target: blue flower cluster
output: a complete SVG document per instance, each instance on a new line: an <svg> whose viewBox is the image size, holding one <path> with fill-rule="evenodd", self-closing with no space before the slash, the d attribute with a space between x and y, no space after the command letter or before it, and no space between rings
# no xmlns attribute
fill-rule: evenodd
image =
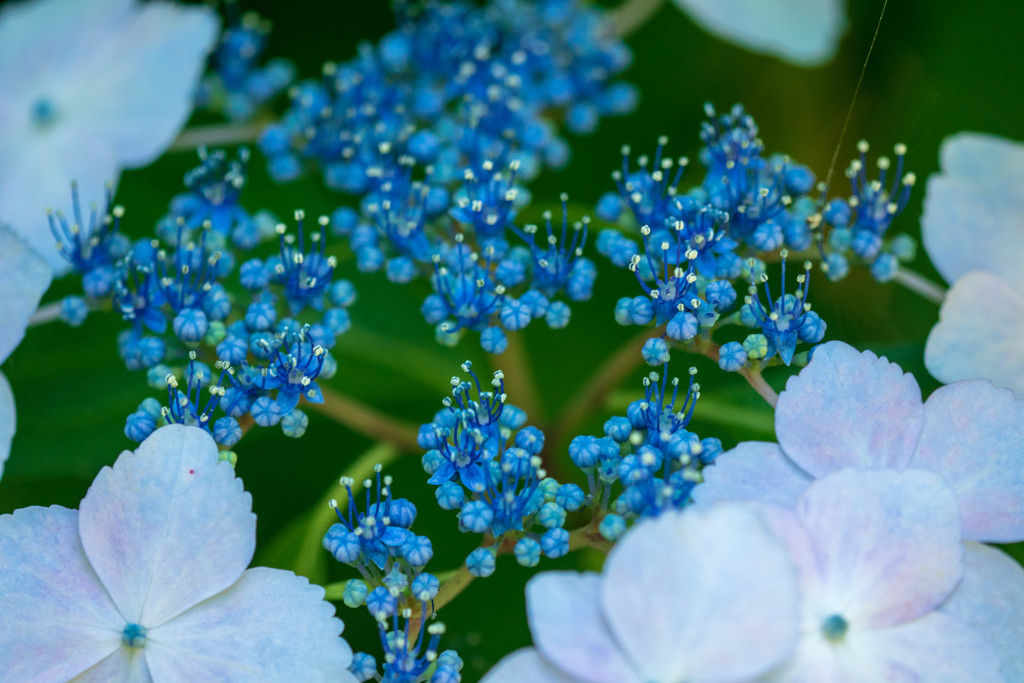
<svg viewBox="0 0 1024 683"><path fill-rule="evenodd" d="M569 445L569 456L586 475L588 487L586 497L588 505L593 505L601 519L598 530L608 540L615 541L626 528L628 521L641 517L657 516L666 510L680 508L690 502L690 492L701 479L701 470L722 452L722 443L716 438L701 438L687 429L700 394L700 386L695 381L696 369L691 367L689 384L684 395L680 397L678 377L668 381L667 365L663 376L653 372L643 380L645 396L629 404L626 416L614 416L604 423L604 437L576 436ZM618 495L614 494L616 482L622 485Z"/></svg>
<svg viewBox="0 0 1024 683"><path fill-rule="evenodd" d="M906 146L902 144L895 145L896 165L892 170L890 158L883 156L877 159L878 178L869 180L866 173L868 144L865 140L858 143L859 158L852 161L846 172L851 184L851 196L847 199L836 198L829 202L823 212L823 220L832 227L827 240L828 251L821 268L831 280L841 280L850 270L850 259L870 265L870 271L877 280L885 282L895 277L900 263L913 261L916 253L916 242L907 235L901 234L887 238L886 234L895 219L906 207L917 176L911 172L904 173Z"/></svg>
<svg viewBox="0 0 1024 683"><path fill-rule="evenodd" d="M630 404L626 417L613 417L606 422L604 437L578 436L570 443L569 456L587 477L587 489L573 483L560 483L545 473L540 455L546 440L542 431L526 424L527 414L507 402L502 372L496 372L489 391L484 388L468 362L461 366L471 379L452 378L452 395L430 423L420 426L419 445L427 451L421 460L441 509L458 511L460 531L484 535L484 544L470 553L465 564L473 576L488 577L495 571L497 553L511 551L520 565L535 567L543 556L558 558L570 551L571 535L565 527L568 515L587 508L600 523L596 530L609 541L617 539L629 521L642 516L655 516L688 503L690 490L701 480L700 471L723 450L719 439L701 439L687 429L700 392L691 368L689 389L680 398L678 380L660 379L656 372L644 379L645 397ZM621 490L613 497L616 482L621 482Z"/></svg>
<svg viewBox="0 0 1024 683"><path fill-rule="evenodd" d="M561 120L573 132L590 132L602 115L627 113L637 100L632 87L611 80L630 63L630 53L596 10L577 6L576 0L493 0L484 9L467 3L397 4L398 28L343 65L328 64L320 82L304 82L294 89L292 105L279 123L269 126L260 139L272 176L283 182L298 177L307 163L320 165L328 186L361 197L359 208L341 207L332 215L335 233L348 239L360 272L384 271L393 282L406 283L418 276L429 278L433 290L421 310L442 344L456 344L467 329L479 333L484 350L500 354L508 344L504 331L514 331L541 317L555 329L569 323L569 302L589 299L597 269L583 256L588 219L570 222L564 199L561 227L544 214L546 234L539 235L536 225L516 226L515 219L531 198L521 183L534 177L542 167L564 164L569 150L551 122Z"/></svg>
<svg viewBox="0 0 1024 683"><path fill-rule="evenodd" d="M497 552L504 541L509 541L519 564L534 567L543 555L554 558L564 555L569 551L569 533L564 527L568 513L578 510L584 503L584 492L575 484L562 485L546 475L539 456L544 444L544 433L535 427L525 425L527 417L523 411L507 403L502 373L496 372L488 391L483 386L468 361L461 367L472 379L452 378L452 396L443 400L444 405L431 422L420 427L419 445L427 451L421 460L431 483L438 487L434 493L442 509L457 511L460 530L485 536L485 543L467 556L466 564L472 575L486 577L495 571Z"/></svg>
<svg viewBox="0 0 1024 683"><path fill-rule="evenodd" d="M411 529L417 513L415 505L405 499L392 497L392 477L382 476L379 464L375 469L377 479L364 481L365 503L360 510L352 491L353 481L347 478L340 480L347 493L347 509L343 511L333 499L330 505L336 510L339 521L329 528L323 539L323 545L337 560L358 570L363 579L351 579L344 584L343 602L351 608L365 606L377 622L384 653L383 676L379 674L376 660L368 654L357 652L349 669L359 681L382 680L394 683L457 683L460 679L461 660L453 650L438 653L438 646L445 626L436 620L428 624L433 602L440 588L440 582L436 576L423 570L434 554L429 537L415 535Z"/></svg>
<svg viewBox="0 0 1024 683"><path fill-rule="evenodd" d="M248 154L243 148L236 157L200 149L200 165L185 175L186 192L172 199L169 213L157 223L157 239L130 241L118 231L123 209L114 206L103 220L95 207L84 225L76 192L73 197L73 224L60 214L50 216L51 226L66 258L81 275L85 297L72 297L62 302L61 315L73 325L81 322L90 308L100 308L106 299L130 326L117 336L118 352L129 369L146 371L151 388L172 391L167 408L146 401L126 421L125 434L139 442L160 425L172 422L197 425L209 431L221 446L230 447L242 436L243 424L280 425L286 436L299 437L305 432L309 419L298 406L300 402L324 402L317 380L331 378L337 369L330 352L338 337L350 328L349 308L357 294L350 282L334 278L335 258L326 252L329 218L322 217L308 230L303 212L296 211L297 230L293 232L266 214L251 215L238 201L245 183ZM193 397L211 382L210 365L220 371L221 381L213 388L216 399L201 407ZM266 258L250 258L238 264L238 254L277 239L278 250ZM175 396L176 383L179 376L185 389ZM215 409L225 416L215 420Z"/></svg>
<svg viewBox="0 0 1024 683"><path fill-rule="evenodd" d="M284 90L294 80L295 70L290 61L280 58L268 60L264 66L259 66L270 31L270 24L253 12L240 13L237 0L225 2L228 23L222 33L218 44L210 57L210 69L201 81L196 93L196 107L221 113L232 121L238 122L252 118L259 107Z"/></svg>
<svg viewBox="0 0 1024 683"><path fill-rule="evenodd" d="M863 157L851 167L855 196L849 200L834 200L821 212L823 200L810 197L816 186L813 172L781 155L766 155L754 120L739 104L721 116L708 104L700 136L703 145L699 158L706 171L701 184L684 192L679 187L689 163L686 158L674 160L665 155L666 138L661 138L653 158L641 155L633 169L629 147L623 149L622 168L612 173L618 190L601 196L595 212L604 221L639 225L640 244L616 229L601 230L597 240L598 251L619 267L628 267L636 276L644 294L618 300L614 318L621 324L664 327L644 348L644 359L655 367L669 360L670 343L710 345L711 329L737 324L760 330L742 340L724 343L718 354L721 368L731 371L758 369L772 362L792 363L798 342L813 344L823 340L827 324L811 309L807 298L810 264L808 260L794 295L785 292L785 264L790 249L822 254L822 269L835 279L849 270L843 250L850 248L883 280L893 275L896 259L913 258L913 243L902 236L891 240L885 252L882 236L905 205L914 180L910 173L885 188L887 160L881 160L881 180L868 182L863 173ZM774 296L767 284L766 262L777 249L782 263L783 289ZM822 221L835 225L828 239L834 250L827 255L820 249ZM904 147L898 147L896 177L902 177ZM740 302L736 288L742 283L750 294ZM764 284L765 301L760 298L756 285Z"/></svg>
<svg viewBox="0 0 1024 683"><path fill-rule="evenodd" d="M421 165L431 165L440 184L459 181L463 168L478 168L487 160L501 168L517 158L530 178L544 165L561 166L568 158L568 149L549 121L560 117L569 129L582 134L593 130L601 116L628 113L636 106L635 89L611 80L632 61L626 44L616 37L601 12L581 6L574 0L492 0L483 8L467 2L396 3L396 28L373 45L364 45L356 57L342 64L326 64L321 81L301 82L292 94L292 106L280 122L266 129L260 144L270 159L271 174L284 181L299 175L305 160L314 160L321 166L327 185L359 195L373 190L375 168L389 177L405 154Z"/></svg>

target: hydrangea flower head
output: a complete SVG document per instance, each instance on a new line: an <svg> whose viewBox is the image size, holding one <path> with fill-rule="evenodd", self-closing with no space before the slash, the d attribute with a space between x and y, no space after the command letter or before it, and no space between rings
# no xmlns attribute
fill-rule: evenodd
<svg viewBox="0 0 1024 683"><path fill-rule="evenodd" d="M792 507L812 480L846 468L864 469L925 470L939 475L957 494L964 539L1007 543L1024 539L1024 402L982 380L965 381L940 388L923 403L917 381L892 363L869 352L862 353L842 342L829 342L815 348L810 364L790 380L779 398L774 422L779 443L745 442L717 458L714 466L703 470L705 482L693 490L695 501L752 500Z"/></svg>
<svg viewBox="0 0 1024 683"><path fill-rule="evenodd" d="M952 286L942 305L939 322L930 333L925 352L925 365L934 376L944 382L981 377L1013 390L1019 398L1024 398L1024 271L1019 264L1024 250L1024 144L978 133L960 133L944 140L940 155L942 173L929 178L922 221L923 244L937 269Z"/></svg>
<svg viewBox="0 0 1024 683"><path fill-rule="evenodd" d="M51 283L51 272L49 266L29 248L27 244L6 227L0 225L0 365L4 362L22 340L31 315L36 309L40 299ZM0 372L0 476L9 453L11 440L15 432L16 418L13 395L9 383Z"/></svg>
<svg viewBox="0 0 1024 683"><path fill-rule="evenodd" d="M323 601L324 590L287 571L247 567L255 549L255 521L250 499L228 463L219 461L215 443L204 430L174 424L157 431L133 453L127 451L97 476L77 511L56 506L25 508L0 518L0 658L5 664L5 676L15 680L51 681L78 680L252 680L355 681L346 670L352 656L331 606Z"/></svg>
<svg viewBox="0 0 1024 683"><path fill-rule="evenodd" d="M537 683L642 683L648 681L746 681L766 673L789 656L796 638L797 620L796 574L780 542L767 531L754 512L739 505L722 505L709 509L670 513L637 525L613 548L602 573L544 572L527 583L527 611L535 647L520 650L506 657L484 678L485 683L509 683L527 680Z"/></svg>
<svg viewBox="0 0 1024 683"><path fill-rule="evenodd" d="M218 19L209 8L179 6L169 2L137 3L132 0L98 0L90 3L73 0L34 0L6 5L0 16L0 70L5 76L0 91L4 106L0 116L0 219L12 226L55 268L67 266L54 247L44 214L46 207L63 205L70 182L76 179L85 197L102 199L104 183L116 180L121 168L148 165L169 145L191 112L193 90L218 32Z"/></svg>

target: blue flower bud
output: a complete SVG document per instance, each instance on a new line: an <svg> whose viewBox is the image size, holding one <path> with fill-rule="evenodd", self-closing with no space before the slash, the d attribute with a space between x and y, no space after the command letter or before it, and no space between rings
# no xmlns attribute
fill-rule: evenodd
<svg viewBox="0 0 1024 683"><path fill-rule="evenodd" d="M323 547L334 556L336 560L345 564L353 564L358 561L361 553L361 545L358 537L339 523L335 523L328 530L323 539Z"/></svg>
<svg viewBox="0 0 1024 683"><path fill-rule="evenodd" d="M628 440L634 428L627 417L615 416L607 420L604 425L604 433L616 442L621 444Z"/></svg>
<svg viewBox="0 0 1024 683"><path fill-rule="evenodd" d="M542 431L536 427L532 426L527 426L519 431L516 435L515 440L515 446L524 450L531 455L537 455L542 451L545 437Z"/></svg>
<svg viewBox="0 0 1024 683"><path fill-rule="evenodd" d="M344 583L342 600L345 605L351 608L355 608L365 604L369 590L367 585L361 579L350 579Z"/></svg>
<svg viewBox="0 0 1024 683"><path fill-rule="evenodd" d="M571 512L580 509L584 503L586 497L582 488L575 484L570 483L559 486L556 493L555 502L566 510Z"/></svg>
<svg viewBox="0 0 1024 683"><path fill-rule="evenodd" d="M366 606L373 617L379 621L382 621L392 616L397 612L398 604L397 598L386 587L379 586L372 590L366 598Z"/></svg>
<svg viewBox="0 0 1024 683"><path fill-rule="evenodd" d="M242 430L237 420L231 417L221 417L213 425L212 433L215 440L218 444L231 448L242 436Z"/></svg>
<svg viewBox="0 0 1024 683"><path fill-rule="evenodd" d="M569 532L562 528L554 528L548 530L542 535L540 543L543 551L546 556L553 559L563 556L569 552Z"/></svg>
<svg viewBox="0 0 1024 683"><path fill-rule="evenodd" d="M501 354L507 349L508 343L507 337L501 328L494 326L486 328L481 334L480 342L482 347L486 352L494 354ZM455 339L456 344L458 339Z"/></svg>
<svg viewBox="0 0 1024 683"><path fill-rule="evenodd" d="M494 573L496 566L496 561L494 553L490 549L484 548L477 548L470 553L466 561L466 565L470 573L475 577L484 578L488 577Z"/></svg>
<svg viewBox="0 0 1024 683"><path fill-rule="evenodd" d="M669 348L667 342L663 339L659 337L646 340L641 350L641 354L645 362L653 367L657 367L669 362L670 358Z"/></svg>
<svg viewBox="0 0 1024 683"><path fill-rule="evenodd" d="M410 589L413 597L421 602L429 602L435 598L440 588L440 582L438 578L432 574L424 572L418 575L412 582Z"/></svg>
<svg viewBox="0 0 1024 683"><path fill-rule="evenodd" d="M553 529L562 527L566 520L566 510L554 502L546 502L540 509L537 514L537 519L540 524L548 529Z"/></svg>
<svg viewBox="0 0 1024 683"><path fill-rule="evenodd" d="M435 496L440 507L445 510L458 510L462 508L465 502L465 492L463 488L453 481L447 481L435 490Z"/></svg>
<svg viewBox="0 0 1024 683"><path fill-rule="evenodd" d="M307 415L302 411L296 408L287 413L281 418L280 423L283 434L291 438L299 438L303 436L307 430L309 421Z"/></svg>
<svg viewBox="0 0 1024 683"><path fill-rule="evenodd" d="M513 553L519 565L526 567L534 567L539 563L541 556L541 546L537 541L528 537L520 539L514 547Z"/></svg>
<svg viewBox="0 0 1024 683"><path fill-rule="evenodd" d="M599 524L598 530L604 538L611 542L617 541L626 530L626 523L623 517L616 514L608 514L603 518Z"/></svg>
<svg viewBox="0 0 1024 683"><path fill-rule="evenodd" d="M746 365L747 359L747 354L742 345L737 342L728 342L721 347L719 351L719 364L720 368L728 372L736 372L742 369Z"/></svg>
<svg viewBox="0 0 1024 683"><path fill-rule="evenodd" d="M567 303L557 301L550 304L545 315L545 320L550 329L563 329L569 324L571 316L571 310Z"/></svg>
<svg viewBox="0 0 1024 683"><path fill-rule="evenodd" d="M126 420L124 432L125 436L132 441L141 442L147 438L156 428L156 421L153 416L140 410L130 414Z"/></svg>
<svg viewBox="0 0 1024 683"><path fill-rule="evenodd" d="M494 519L494 512L484 501L470 501L463 506L459 514L459 524L462 529L475 533L484 533L488 531Z"/></svg>
<svg viewBox="0 0 1024 683"><path fill-rule="evenodd" d="M269 427L277 424L281 419L281 409L278 403L269 397L262 396L255 399L251 405L249 411L256 424L262 427Z"/></svg>
<svg viewBox="0 0 1024 683"><path fill-rule="evenodd" d="M197 344L203 337L206 333L208 325L208 320L206 315L201 309L187 308L181 310L176 316L173 321L172 326L174 334L183 342L187 344Z"/></svg>
<svg viewBox="0 0 1024 683"><path fill-rule="evenodd" d="M371 655L357 651L353 656L348 668L353 677L360 683L373 680L377 675L377 664L375 660Z"/></svg>
<svg viewBox="0 0 1024 683"><path fill-rule="evenodd" d="M74 296L68 296L61 300L60 304L59 315L60 319L71 327L77 327L84 323L89 313L89 306L85 298Z"/></svg>
<svg viewBox="0 0 1024 683"><path fill-rule="evenodd" d="M756 360L764 358L767 354L769 349L769 345L767 337L762 334L751 334L744 339L742 346L748 357Z"/></svg>

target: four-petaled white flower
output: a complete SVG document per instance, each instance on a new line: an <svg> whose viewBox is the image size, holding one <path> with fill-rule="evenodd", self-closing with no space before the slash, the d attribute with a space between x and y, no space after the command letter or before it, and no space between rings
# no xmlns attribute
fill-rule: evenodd
<svg viewBox="0 0 1024 683"><path fill-rule="evenodd" d="M954 491L937 475L919 470L844 470L817 480L804 491L794 511L774 506L763 506L761 515L788 544L800 577L802 629L795 656L766 679L772 683L826 683L882 681L896 683L916 681L1002 683L999 658L986 636L954 616L937 609L955 589L963 574L958 506Z"/></svg>
<svg viewBox="0 0 1024 683"><path fill-rule="evenodd" d="M250 497L228 463L220 461L214 440L200 428L171 425L158 430L133 452L123 452L113 466L100 471L77 511L56 506L24 508L0 517L0 656L4 680L42 682L51 681L309 681L356 682L346 668L353 657L332 606L323 600L324 590L289 572L264 568L246 569L255 551L255 520Z"/></svg>
<svg viewBox="0 0 1024 683"><path fill-rule="evenodd" d="M36 0L9 4L0 11L0 149L0 222L11 226L55 268L67 267L57 252L44 210L68 205L71 180L76 180L85 199L102 201L104 183L117 180L121 168L146 166L158 157L172 141L191 112L193 92L218 32L219 20L210 8L181 6L166 2L137 3L132 0Z"/></svg>
<svg viewBox="0 0 1024 683"><path fill-rule="evenodd" d="M941 307L940 319L928 337L925 353L925 366L939 380L946 383L964 379L983 378L1014 391L1019 398L1024 398L1024 187L1024 144L978 133L960 133L944 140L940 155L942 173L929 178L922 219L922 243L939 272L952 285Z"/></svg>

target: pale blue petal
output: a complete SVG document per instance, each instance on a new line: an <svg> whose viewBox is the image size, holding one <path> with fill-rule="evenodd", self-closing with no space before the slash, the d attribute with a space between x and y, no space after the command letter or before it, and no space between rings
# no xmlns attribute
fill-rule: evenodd
<svg viewBox="0 0 1024 683"><path fill-rule="evenodd" d="M896 471L888 470L863 471L847 470L822 478L810 486L797 507L797 515L815 551L819 580L804 585L805 609L820 615L821 620L837 613L854 628L879 628L904 623L930 612L948 596L962 575L959 516L954 492L937 475L919 470Z"/></svg>
<svg viewBox="0 0 1024 683"><path fill-rule="evenodd" d="M562 671L588 683L642 683L623 656L600 610L600 576L594 573L560 572L551 571L536 575L527 583L526 590L528 620L531 628L534 644L546 660Z"/></svg>
<svg viewBox="0 0 1024 683"><path fill-rule="evenodd" d="M776 410L776 434L783 451L802 468L816 478L846 467L863 468L904 468L910 459L921 427L923 409L919 387L912 375L906 374L896 365L869 352L860 352L845 343L835 341L817 347L809 365L789 381L780 396Z"/></svg>
<svg viewBox="0 0 1024 683"><path fill-rule="evenodd" d="M121 683L151 683L153 679L142 650L133 648L121 647L102 661L79 676L72 679L71 683L110 683L114 681Z"/></svg>
<svg viewBox="0 0 1024 683"><path fill-rule="evenodd" d="M219 30L219 19L210 7L188 7L166 1L133 5L119 20L117 27L96 50L87 93L83 93L80 115L101 137L113 146L119 163L127 167L145 166L155 160L172 142L191 114L194 90L205 67L206 57L215 44Z"/></svg>
<svg viewBox="0 0 1024 683"><path fill-rule="evenodd" d="M782 662L796 643L798 611L796 572L781 541L769 533L752 509L742 504L723 503L706 508L695 507L681 513L667 513L658 518L638 523L612 550L605 564L601 595L604 614L614 636L643 681L744 680L758 676Z"/></svg>
<svg viewBox="0 0 1024 683"><path fill-rule="evenodd" d="M836 53L840 39L846 28L845 3L841 0L674 0L684 9L706 30L719 37L758 53L768 54L800 66L817 66L830 61Z"/></svg>
<svg viewBox="0 0 1024 683"><path fill-rule="evenodd" d="M1004 683L1005 679L999 674L999 662L992 648L977 632L949 616L937 611L898 627L851 633L846 670L852 673L847 680L876 681L925 681L932 683Z"/></svg>
<svg viewBox="0 0 1024 683"><path fill-rule="evenodd" d="M940 156L943 174L931 176L928 181L922 218L922 242L937 269L950 284L971 271L984 270L1000 276L1019 292L1024 292L1024 270L1020 266L1020 256L1024 248L1024 144L991 136L963 132L944 140Z"/></svg>
<svg viewBox="0 0 1024 683"><path fill-rule="evenodd" d="M334 616L334 607L323 599L325 590L288 571L264 568L249 569L230 589L199 604L161 626L150 630L145 649L146 658L155 679L169 681L300 681L304 683L335 682L344 677L352 656L350 647L340 636L344 625Z"/></svg>
<svg viewBox="0 0 1024 683"><path fill-rule="evenodd" d="M986 272L972 272L959 279L948 292L941 308L939 321L930 332L925 349L925 364L931 374L944 383L966 379L985 378L997 385L1012 389L1018 397L1024 398L1024 290L1016 291L1000 277Z"/></svg>
<svg viewBox="0 0 1024 683"><path fill-rule="evenodd" d="M31 125L31 105L21 108L15 104L25 101L30 103L39 96L51 98L57 104L65 103L90 85L78 78L90 65L97 43L109 38L118 21L133 4L133 0L91 0L85 3L74 0L33 0L29 2L5 3L0 13L0 64L4 73L5 105L0 111L5 123L15 127L17 133ZM5 128L5 135L12 132Z"/></svg>
<svg viewBox="0 0 1024 683"><path fill-rule="evenodd" d="M87 557L126 619L151 629L234 584L252 559L255 545L255 516L251 511L251 500L228 462L219 462L215 441L204 431L195 427L172 425L158 429L133 452L122 452L112 468L106 467L98 474L80 506L80 530Z"/></svg>
<svg viewBox="0 0 1024 683"><path fill-rule="evenodd" d="M920 441L911 466L938 473L954 489L959 505L964 538L977 541L1014 542L1024 540L1024 400L1015 400L1011 391L996 388L984 380L970 380L943 387L934 392L925 405L925 418Z"/></svg>
<svg viewBox="0 0 1024 683"><path fill-rule="evenodd" d="M523 648L508 655L501 660L484 677L480 683L521 683L525 681L531 683L579 683L580 679L573 678L565 675L545 661L534 648Z"/></svg>
<svg viewBox="0 0 1024 683"><path fill-rule="evenodd" d="M976 630L991 644L1002 662L1002 673L1007 681L1024 681L1024 579L1024 569L1013 559L998 549L968 541L964 546L964 576L958 587L940 609Z"/></svg>
<svg viewBox="0 0 1024 683"><path fill-rule="evenodd" d="M16 413L13 394L9 384L2 372L0 372L0 477L2 477L4 466L10 454L11 442L16 431Z"/></svg>
<svg viewBox="0 0 1024 683"><path fill-rule="evenodd" d="M772 683L963 683L1009 683L998 675L998 661L989 645L974 631L958 621L940 612L933 612L923 617L899 626L881 629L859 629L851 627L845 638L837 644L830 643L822 636L810 633L803 639L795 656L785 667L767 679Z"/></svg>
<svg viewBox="0 0 1024 683"><path fill-rule="evenodd" d="M790 508L794 507L812 479L789 459L776 444L760 442L744 442L716 458L713 465L703 468L704 482L693 488L692 497L697 503L708 504L725 501L747 501L778 505Z"/></svg>
<svg viewBox="0 0 1024 683"><path fill-rule="evenodd" d="M78 512L55 506L50 508L28 507L0 517L0 659L3 679L14 681L65 681L87 670L119 648L124 622L84 556L78 532Z"/></svg>
<svg viewBox="0 0 1024 683"><path fill-rule="evenodd" d="M117 181L119 172L113 149L108 142L69 127L58 127L47 135L28 133L23 136L0 136L0 221L16 232L58 273L68 270L69 264L59 253L46 216L47 208L71 213L71 181L77 181L84 212L92 202L103 207L105 183Z"/></svg>
<svg viewBox="0 0 1024 683"><path fill-rule="evenodd" d="M4 362L23 339L31 315L38 307L39 301L51 283L51 269L23 240L6 227L0 226L0 363Z"/></svg>

